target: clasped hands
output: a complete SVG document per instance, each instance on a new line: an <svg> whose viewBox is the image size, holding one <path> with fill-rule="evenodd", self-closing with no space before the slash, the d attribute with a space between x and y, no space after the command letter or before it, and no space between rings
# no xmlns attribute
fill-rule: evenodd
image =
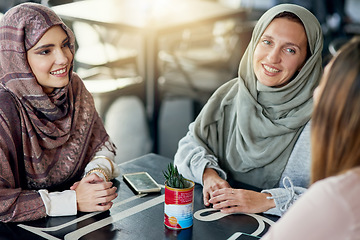
<svg viewBox="0 0 360 240"><path fill-rule="evenodd" d="M272 195L266 193L262 193L250 190L240 189L232 189L228 182L221 178L214 169L206 168L203 175L203 197L204 205L209 207L211 203L214 209L219 209L223 213L257 213L264 212L276 206L273 199L266 198Z"/></svg>
<svg viewBox="0 0 360 240"><path fill-rule="evenodd" d="M73 185L69 188L76 191L77 207L78 211L86 212L103 211L109 210L113 205L112 201L119 195L116 192L117 188L113 186L113 183L104 181L101 177L94 173L93 173L83 178L81 181L73 183Z"/></svg>

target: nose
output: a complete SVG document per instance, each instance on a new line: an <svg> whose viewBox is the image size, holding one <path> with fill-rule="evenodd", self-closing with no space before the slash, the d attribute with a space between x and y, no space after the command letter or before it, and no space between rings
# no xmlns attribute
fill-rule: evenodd
<svg viewBox="0 0 360 240"><path fill-rule="evenodd" d="M275 47L273 48L269 51L267 55L267 60L268 58L269 63L279 63L281 60L280 52L282 52L277 48Z"/></svg>
<svg viewBox="0 0 360 240"><path fill-rule="evenodd" d="M56 56L55 56L56 58L55 63L59 65L66 65L69 61L68 55L67 52L62 49L58 49L60 50L56 51Z"/></svg>

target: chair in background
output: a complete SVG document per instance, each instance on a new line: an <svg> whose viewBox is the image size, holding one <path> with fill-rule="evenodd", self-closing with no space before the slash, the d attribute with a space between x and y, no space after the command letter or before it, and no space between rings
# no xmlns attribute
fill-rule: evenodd
<svg viewBox="0 0 360 240"><path fill-rule="evenodd" d="M194 118L211 95L217 88L229 80L237 76L239 62L250 40L256 21L237 22L232 20L218 22L213 26L203 27L202 31L184 31L180 40L172 43L170 47L159 52L159 59L161 76L158 81L160 98L157 109L159 111L161 103L164 99L174 97L184 97L192 99L194 103Z"/></svg>
<svg viewBox="0 0 360 240"><path fill-rule="evenodd" d="M92 69L93 72L97 68L103 68L105 67L114 70L114 75L120 74L115 70L120 68L124 70L125 65L130 66L129 70L133 72L130 73L122 71L122 75L137 75L137 50L131 47L127 47L128 42L122 39L128 36L126 35L115 28L106 27L101 25L77 21L72 23L72 27L75 34L76 35L77 47L75 58L75 66L77 70L87 70Z"/></svg>
<svg viewBox="0 0 360 240"><path fill-rule="evenodd" d="M127 45L135 42L128 39L130 37L124 34L117 29L83 22L75 21L71 25L77 40L77 48L74 59L74 66L75 70L84 81L85 85L94 97L96 108L103 120L105 120L106 112L110 106L119 96L132 95L138 96L145 105L145 84L143 79L138 73L137 50L135 47Z"/></svg>

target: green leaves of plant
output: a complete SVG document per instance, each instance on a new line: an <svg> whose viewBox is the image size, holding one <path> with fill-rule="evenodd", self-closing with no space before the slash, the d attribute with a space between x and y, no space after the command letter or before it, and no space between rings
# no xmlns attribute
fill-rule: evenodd
<svg viewBox="0 0 360 240"><path fill-rule="evenodd" d="M166 182L169 187L176 188L187 188L188 186L186 179L179 173L177 167L172 164L174 163L169 163L166 172L163 171L163 174L166 180Z"/></svg>

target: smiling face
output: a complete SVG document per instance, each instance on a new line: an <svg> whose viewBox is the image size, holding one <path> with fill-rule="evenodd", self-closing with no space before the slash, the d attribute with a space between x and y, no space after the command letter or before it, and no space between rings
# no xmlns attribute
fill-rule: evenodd
<svg viewBox="0 0 360 240"><path fill-rule="evenodd" d="M307 54L307 39L304 27L300 23L284 18L276 18L268 25L255 48L253 61L255 74L258 80L264 85L271 87L280 87L286 85L296 72L300 70L304 64Z"/></svg>
<svg viewBox="0 0 360 240"><path fill-rule="evenodd" d="M38 82L42 87L45 93L49 94L56 88L60 88L66 86L69 82L69 72L73 58L73 54L70 50L70 44L68 36L62 28L58 25L50 28L37 43L37 44L27 51L27 60Z"/></svg>

